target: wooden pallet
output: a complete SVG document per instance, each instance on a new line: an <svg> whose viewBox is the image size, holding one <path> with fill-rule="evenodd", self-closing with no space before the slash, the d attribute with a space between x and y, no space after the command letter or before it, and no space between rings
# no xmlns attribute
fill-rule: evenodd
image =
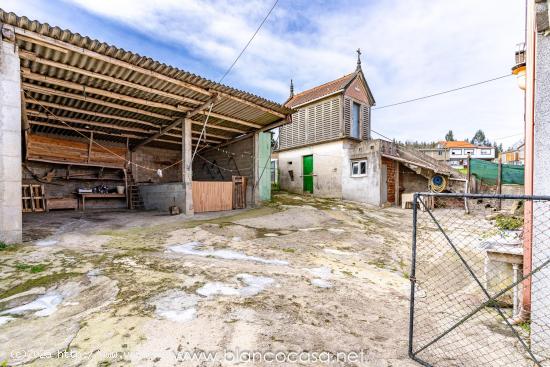
<svg viewBox="0 0 550 367"><path fill-rule="evenodd" d="M42 212L46 211L46 202L44 192L44 185L34 185L30 184L28 185L22 185L22 212Z"/></svg>

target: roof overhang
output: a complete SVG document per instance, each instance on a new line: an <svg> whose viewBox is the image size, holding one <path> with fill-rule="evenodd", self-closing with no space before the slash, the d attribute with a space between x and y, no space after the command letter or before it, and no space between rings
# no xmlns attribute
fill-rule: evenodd
<svg viewBox="0 0 550 367"><path fill-rule="evenodd" d="M286 123L292 111L284 106L252 94L229 87L162 63L72 32L8 13L0 9L0 20L4 40L15 44L19 52L21 69L22 103L24 119L32 132L62 135L78 135L92 130L97 138L115 142L125 142L134 147L147 143L151 145L176 148L181 144L181 121L191 119L193 128L193 145L197 142L207 116L206 139L200 142L211 145L221 144L242 135Z"/></svg>

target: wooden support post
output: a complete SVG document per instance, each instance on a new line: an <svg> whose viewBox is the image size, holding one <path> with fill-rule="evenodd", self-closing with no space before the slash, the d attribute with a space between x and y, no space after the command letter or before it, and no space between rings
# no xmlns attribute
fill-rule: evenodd
<svg viewBox="0 0 550 367"><path fill-rule="evenodd" d="M400 181L399 183L400 176L399 172L400 168L400 164L399 161L394 161L395 174L394 187L394 202L395 206L399 207L400 203L399 204L400 196Z"/></svg>
<svg viewBox="0 0 550 367"><path fill-rule="evenodd" d="M192 168L193 164L192 159L192 119L184 119L181 124L182 126L182 149L181 158L182 180L185 192L185 206L183 210L186 215L194 215L192 180Z"/></svg>
<svg viewBox="0 0 550 367"><path fill-rule="evenodd" d="M90 139L89 146L88 150L87 163L90 163L92 150L93 142L93 130L90 134Z"/></svg>
<svg viewBox="0 0 550 367"><path fill-rule="evenodd" d="M471 157L470 153L468 153L467 158L467 176L466 189L466 193L470 193L471 179ZM468 199L464 197L465 210L468 215L470 213Z"/></svg>
<svg viewBox="0 0 550 367"><path fill-rule="evenodd" d="M502 159L503 158L499 157L498 162L497 181L497 187L496 189L499 196L502 192ZM497 208L497 210L501 210L502 204L502 200L498 199L496 204Z"/></svg>

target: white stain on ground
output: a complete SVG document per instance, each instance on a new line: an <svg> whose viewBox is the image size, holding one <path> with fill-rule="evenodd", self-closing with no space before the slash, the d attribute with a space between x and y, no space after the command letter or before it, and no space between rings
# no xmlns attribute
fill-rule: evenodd
<svg viewBox="0 0 550 367"><path fill-rule="evenodd" d="M340 255L347 256L354 255L350 252L348 252L335 249L330 248L326 248L325 250L324 248L324 252L329 254Z"/></svg>
<svg viewBox="0 0 550 367"><path fill-rule="evenodd" d="M1 326L15 319L15 318L8 316L0 316L0 326Z"/></svg>
<svg viewBox="0 0 550 367"><path fill-rule="evenodd" d="M345 229L339 228L328 228L327 230L332 233L339 234L345 232Z"/></svg>
<svg viewBox="0 0 550 367"><path fill-rule="evenodd" d="M315 277L315 278L311 280L311 284L318 287L323 288L331 288L332 284L328 281L331 278L332 274L332 269L331 269L327 267L317 267L319 268L315 268L307 269L309 273Z"/></svg>
<svg viewBox="0 0 550 367"><path fill-rule="evenodd" d="M43 247L52 246L58 243L58 241L56 240L51 239L49 240L41 240L36 242L35 245Z"/></svg>
<svg viewBox="0 0 550 367"><path fill-rule="evenodd" d="M196 318L196 307L198 300L197 296L188 294L182 291L168 291L151 300L151 304L155 306L155 313L161 318L177 322L185 322L190 321Z"/></svg>
<svg viewBox="0 0 550 367"><path fill-rule="evenodd" d="M276 265L288 265L288 261L273 259L266 259L254 256L250 256L236 251L230 250L199 250L195 249L202 244L198 242L191 242L186 244L176 245L168 247L168 251L188 255L207 257L212 257L230 260L238 260L251 261L265 264Z"/></svg>
<svg viewBox="0 0 550 367"><path fill-rule="evenodd" d="M34 315L43 317L44 316L48 316L52 314L57 310L57 306L61 303L63 299L62 295L56 292L49 292L31 302L24 305L13 308L0 312L0 315L17 315L24 314L31 311L36 311Z"/></svg>
<svg viewBox="0 0 550 367"><path fill-rule="evenodd" d="M238 274L236 278L246 285L239 288L227 283L215 282L207 283L196 291L199 295L208 297L221 295L226 296L251 297L256 295L263 291L267 287L275 281L271 278L251 275L243 273L244 274Z"/></svg>

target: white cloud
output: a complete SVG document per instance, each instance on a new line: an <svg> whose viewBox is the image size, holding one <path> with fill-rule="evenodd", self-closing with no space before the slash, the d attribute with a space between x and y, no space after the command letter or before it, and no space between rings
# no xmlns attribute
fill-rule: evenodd
<svg viewBox="0 0 550 367"><path fill-rule="evenodd" d="M360 46L363 51L363 69L379 106L432 93L509 73L517 43L523 40L523 4L515 0L407 1L392 0L380 1L366 1L316 2L281 0L275 11L225 82L282 102L288 96L288 81L292 77L298 90L306 89L353 71L355 67L355 49ZM228 67L247 41L272 4L272 0L197 1L158 0L154 1L121 0L114 2L107 0L67 0L91 12L121 23L147 35L168 40L186 49L192 55L222 72ZM482 128L490 139L511 135L523 130L523 105L521 92L512 77L489 84L397 107L379 110L373 113L373 129L398 139L433 140L442 138L448 129L452 129L458 138L471 137L478 128ZM504 144L512 144L519 137L511 137Z"/></svg>

